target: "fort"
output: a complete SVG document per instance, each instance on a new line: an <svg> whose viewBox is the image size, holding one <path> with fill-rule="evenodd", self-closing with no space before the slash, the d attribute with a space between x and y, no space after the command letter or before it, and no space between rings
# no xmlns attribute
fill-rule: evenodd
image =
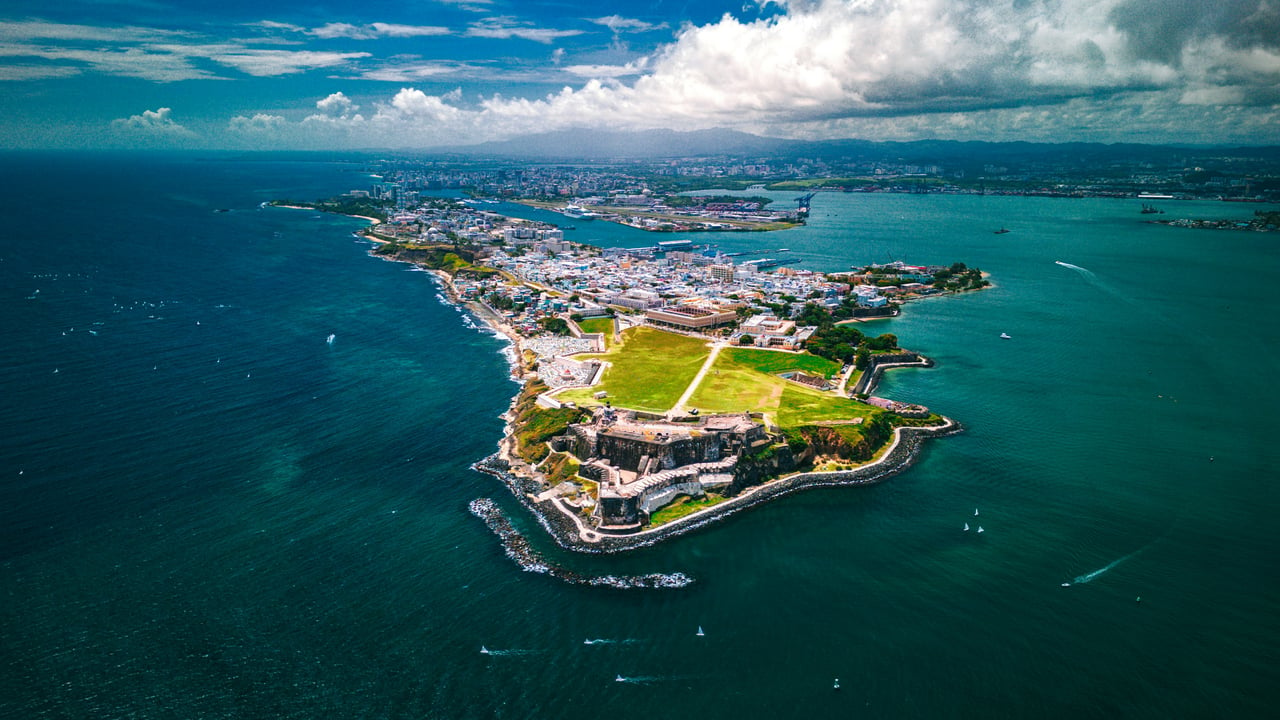
<svg viewBox="0 0 1280 720"><path fill-rule="evenodd" d="M570 451L582 462L578 474L597 483L598 493L592 516L600 532L610 534L635 532L649 522L652 513L680 495L703 497L708 489L723 489L733 483L735 466L740 456L764 448L775 442L749 414L704 416L693 422L640 422L634 412L622 413L610 407L596 409L591 422L571 425L568 434L552 440L552 447Z"/></svg>

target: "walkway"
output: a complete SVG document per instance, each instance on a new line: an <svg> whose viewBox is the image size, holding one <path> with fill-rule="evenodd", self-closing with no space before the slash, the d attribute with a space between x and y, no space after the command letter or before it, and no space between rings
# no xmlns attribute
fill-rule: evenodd
<svg viewBox="0 0 1280 720"><path fill-rule="evenodd" d="M721 349L725 346L723 342L715 342L707 359L702 367L689 384L684 393L678 400L673 407L667 414L672 415L683 412L686 404L714 363Z"/></svg>

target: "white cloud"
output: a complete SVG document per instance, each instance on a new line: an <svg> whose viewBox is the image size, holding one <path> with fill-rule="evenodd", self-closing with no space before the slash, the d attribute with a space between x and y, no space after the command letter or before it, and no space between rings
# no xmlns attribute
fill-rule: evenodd
<svg viewBox="0 0 1280 720"><path fill-rule="evenodd" d="M170 139L195 137L195 133L175 122L171 116L172 110L167 107L161 107L154 111L147 110L140 114L118 119L112 121L112 128L118 131L134 134L139 134Z"/></svg>
<svg viewBox="0 0 1280 720"><path fill-rule="evenodd" d="M559 30L544 28L540 28L508 16L486 18L471 25L466 32L465 36L498 39L509 39L513 37L542 43L549 44L560 38L576 36L584 33L580 30Z"/></svg>
<svg viewBox="0 0 1280 720"><path fill-rule="evenodd" d="M0 65L0 81L22 81L43 80L64 77L71 77L81 73L81 69L76 67L61 65L32 66L28 65L14 65L10 66Z"/></svg>
<svg viewBox="0 0 1280 720"><path fill-rule="evenodd" d="M359 79L389 82L408 83L417 82L445 75L455 74L467 70L468 66L425 62L403 62L398 64L390 65L365 71L358 75Z"/></svg>
<svg viewBox="0 0 1280 720"><path fill-rule="evenodd" d="M35 20L0 21L0 40L13 41L48 40L79 41L114 42L145 42L171 40L191 36L185 32L132 26L110 27L57 23Z"/></svg>
<svg viewBox="0 0 1280 720"><path fill-rule="evenodd" d="M388 37L395 38L404 38L449 35L452 31L448 28L440 26L421 26L376 22L365 25L355 25L348 23L330 23L307 32L313 36L324 39L342 38L364 40Z"/></svg>
<svg viewBox="0 0 1280 720"><path fill-rule="evenodd" d="M282 116L263 113L256 113L252 117L236 116L229 121L229 129L234 132L241 133L270 133L284 129L287 125L286 119Z"/></svg>
<svg viewBox="0 0 1280 720"><path fill-rule="evenodd" d="M340 119L348 119L354 117L359 106L354 104L343 92L335 92L315 104L319 114L327 118Z"/></svg>
<svg viewBox="0 0 1280 720"><path fill-rule="evenodd" d="M574 65L563 67L564 71L576 76L587 78L612 78L634 76L641 74L644 63L631 63L623 65Z"/></svg>
<svg viewBox="0 0 1280 720"><path fill-rule="evenodd" d="M637 19L625 18L618 15L611 15L603 17L587 19L588 21L606 27L615 34L619 34L627 32L640 33L666 29L670 26L665 22L656 24Z"/></svg>
<svg viewBox="0 0 1280 720"><path fill-rule="evenodd" d="M360 58L371 57L367 52L349 53L299 50L295 51L244 48L208 55L209 59L224 65L233 67L247 74L259 77L267 77L299 73L314 69L338 66Z"/></svg>

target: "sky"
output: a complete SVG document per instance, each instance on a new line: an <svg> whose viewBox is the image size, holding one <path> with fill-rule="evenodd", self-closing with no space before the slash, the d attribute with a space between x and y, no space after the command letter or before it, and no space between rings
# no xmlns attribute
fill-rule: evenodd
<svg viewBox="0 0 1280 720"><path fill-rule="evenodd" d="M274 0L62 0L46 3L0 0L0 148L446 149L552 131L725 128L771 137L802 139L1068 141L1280 145L1280 0L617 0L607 3L582 0Z"/></svg>

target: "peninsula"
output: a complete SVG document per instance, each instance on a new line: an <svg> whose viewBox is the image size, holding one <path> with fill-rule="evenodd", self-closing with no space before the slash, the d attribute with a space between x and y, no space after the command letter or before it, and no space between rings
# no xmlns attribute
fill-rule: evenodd
<svg viewBox="0 0 1280 720"><path fill-rule="evenodd" d="M922 406L874 396L877 380L887 368L932 366L931 360L900 346L896 335L863 333L859 322L896 315L903 300L988 287L982 271L959 262L947 265L871 264L843 274L768 267L683 240L630 249L600 248L566 241L556 226L503 217L460 202L438 200L393 214L358 233L376 243L373 254L434 271L448 295L512 343L512 372L522 385L505 416L507 426L498 452L474 466L501 479L562 547L585 552L619 552L690 531L764 501L808 487L874 483L910 464L923 438L958 432L959 424Z"/></svg>

